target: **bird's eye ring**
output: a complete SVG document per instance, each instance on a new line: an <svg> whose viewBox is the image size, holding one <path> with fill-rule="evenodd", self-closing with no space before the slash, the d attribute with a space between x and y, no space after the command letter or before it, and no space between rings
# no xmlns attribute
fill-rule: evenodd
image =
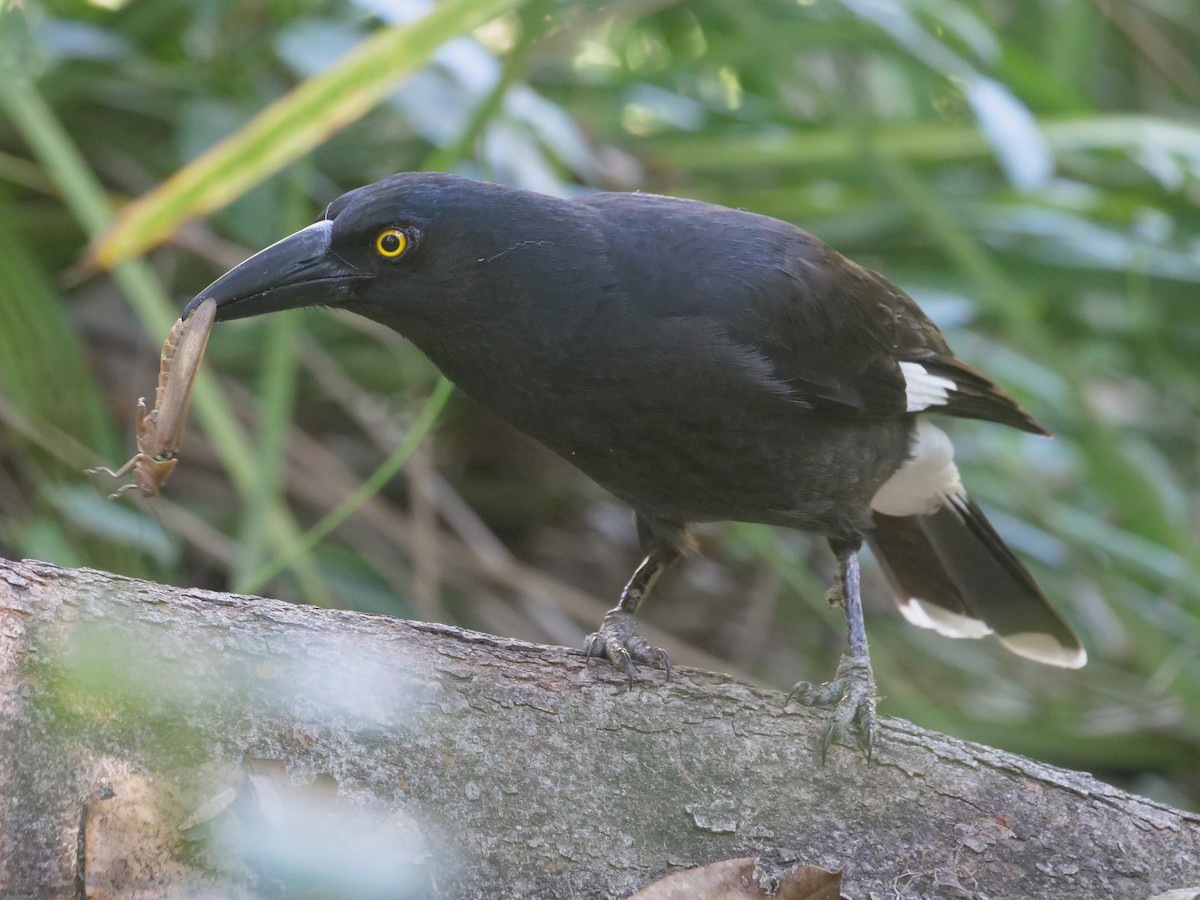
<svg viewBox="0 0 1200 900"><path fill-rule="evenodd" d="M409 239L403 230L393 227L382 230L377 236L375 242L376 252L385 259L395 259L401 256L408 247Z"/></svg>

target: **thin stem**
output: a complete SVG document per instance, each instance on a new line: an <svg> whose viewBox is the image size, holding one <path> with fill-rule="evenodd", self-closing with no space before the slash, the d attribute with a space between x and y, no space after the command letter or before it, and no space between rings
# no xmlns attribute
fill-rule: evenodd
<svg viewBox="0 0 1200 900"><path fill-rule="evenodd" d="M246 593L256 590L297 559L307 553L323 539L352 516L363 505L378 493L403 467L413 453L435 424L453 391L453 385L443 377L418 415L407 437L366 481L336 507L271 561L236 586L236 591Z"/></svg>

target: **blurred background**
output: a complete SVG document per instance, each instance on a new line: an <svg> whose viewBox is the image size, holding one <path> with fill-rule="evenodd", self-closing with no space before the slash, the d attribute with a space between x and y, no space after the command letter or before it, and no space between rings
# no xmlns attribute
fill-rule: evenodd
<svg viewBox="0 0 1200 900"><path fill-rule="evenodd" d="M105 499L114 482L81 470L131 455L135 400L154 391L160 344L182 305L231 264L310 221L341 192L401 170L442 169L565 196L598 189L649 190L747 208L797 223L909 291L945 331L959 354L997 379L1057 435L1052 442L983 423L950 422L966 484L1085 641L1092 662L1080 672L1053 671L1009 655L992 642L953 642L905 624L873 567L865 586L868 627L884 713L1074 768L1181 807L1200 808L1200 174L1200 10L1194 0L832 0L561 2L557 0L300 0L97 0L93 3L0 0L0 553L166 581L456 624L528 640L581 646L639 559L631 514L574 470L440 384L433 368L397 336L346 314L309 310L219 326L211 340L179 466L161 497ZM645 633L678 663L700 665L785 690L798 679L827 680L843 647L843 620L823 599L834 563L822 543L782 530L731 523L699 530L704 553L673 574L644 611Z"/></svg>

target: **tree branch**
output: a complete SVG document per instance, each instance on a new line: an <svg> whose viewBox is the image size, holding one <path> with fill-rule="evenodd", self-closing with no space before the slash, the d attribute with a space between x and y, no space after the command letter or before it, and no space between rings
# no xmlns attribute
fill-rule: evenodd
<svg viewBox="0 0 1200 900"><path fill-rule="evenodd" d="M676 669L669 685L655 671L629 692L621 676L569 649L537 646L454 628L151 584L94 571L0 562L0 895L157 896L188 890L257 897L322 886L335 896L624 896L681 867L744 855L844 870L843 893L851 897L974 896L1040 898L1144 897L1200 885L1200 817L1123 793L1092 778L885 719L872 766L850 747L834 747L824 768L816 760L827 713L782 705L783 696L696 669Z"/></svg>

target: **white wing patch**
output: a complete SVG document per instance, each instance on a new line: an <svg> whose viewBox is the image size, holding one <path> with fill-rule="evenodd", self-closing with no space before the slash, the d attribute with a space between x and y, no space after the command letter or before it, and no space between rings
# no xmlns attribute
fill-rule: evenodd
<svg viewBox="0 0 1200 900"><path fill-rule="evenodd" d="M963 488L959 473L954 463L954 448L949 436L923 418L918 418L908 460L884 484L877 492L872 501L873 510L890 516L901 517L930 514L936 511L945 496L961 492Z"/></svg>
<svg viewBox="0 0 1200 900"><path fill-rule="evenodd" d="M919 627L931 629L946 637L978 639L992 633L992 629L981 620L947 610L917 598L910 598L899 604L900 612L908 622Z"/></svg>
<svg viewBox="0 0 1200 900"><path fill-rule="evenodd" d="M948 401L950 393L958 387L952 379L930 373L919 363L904 360L898 364L905 380L907 412L918 412L936 406L945 405Z"/></svg>

